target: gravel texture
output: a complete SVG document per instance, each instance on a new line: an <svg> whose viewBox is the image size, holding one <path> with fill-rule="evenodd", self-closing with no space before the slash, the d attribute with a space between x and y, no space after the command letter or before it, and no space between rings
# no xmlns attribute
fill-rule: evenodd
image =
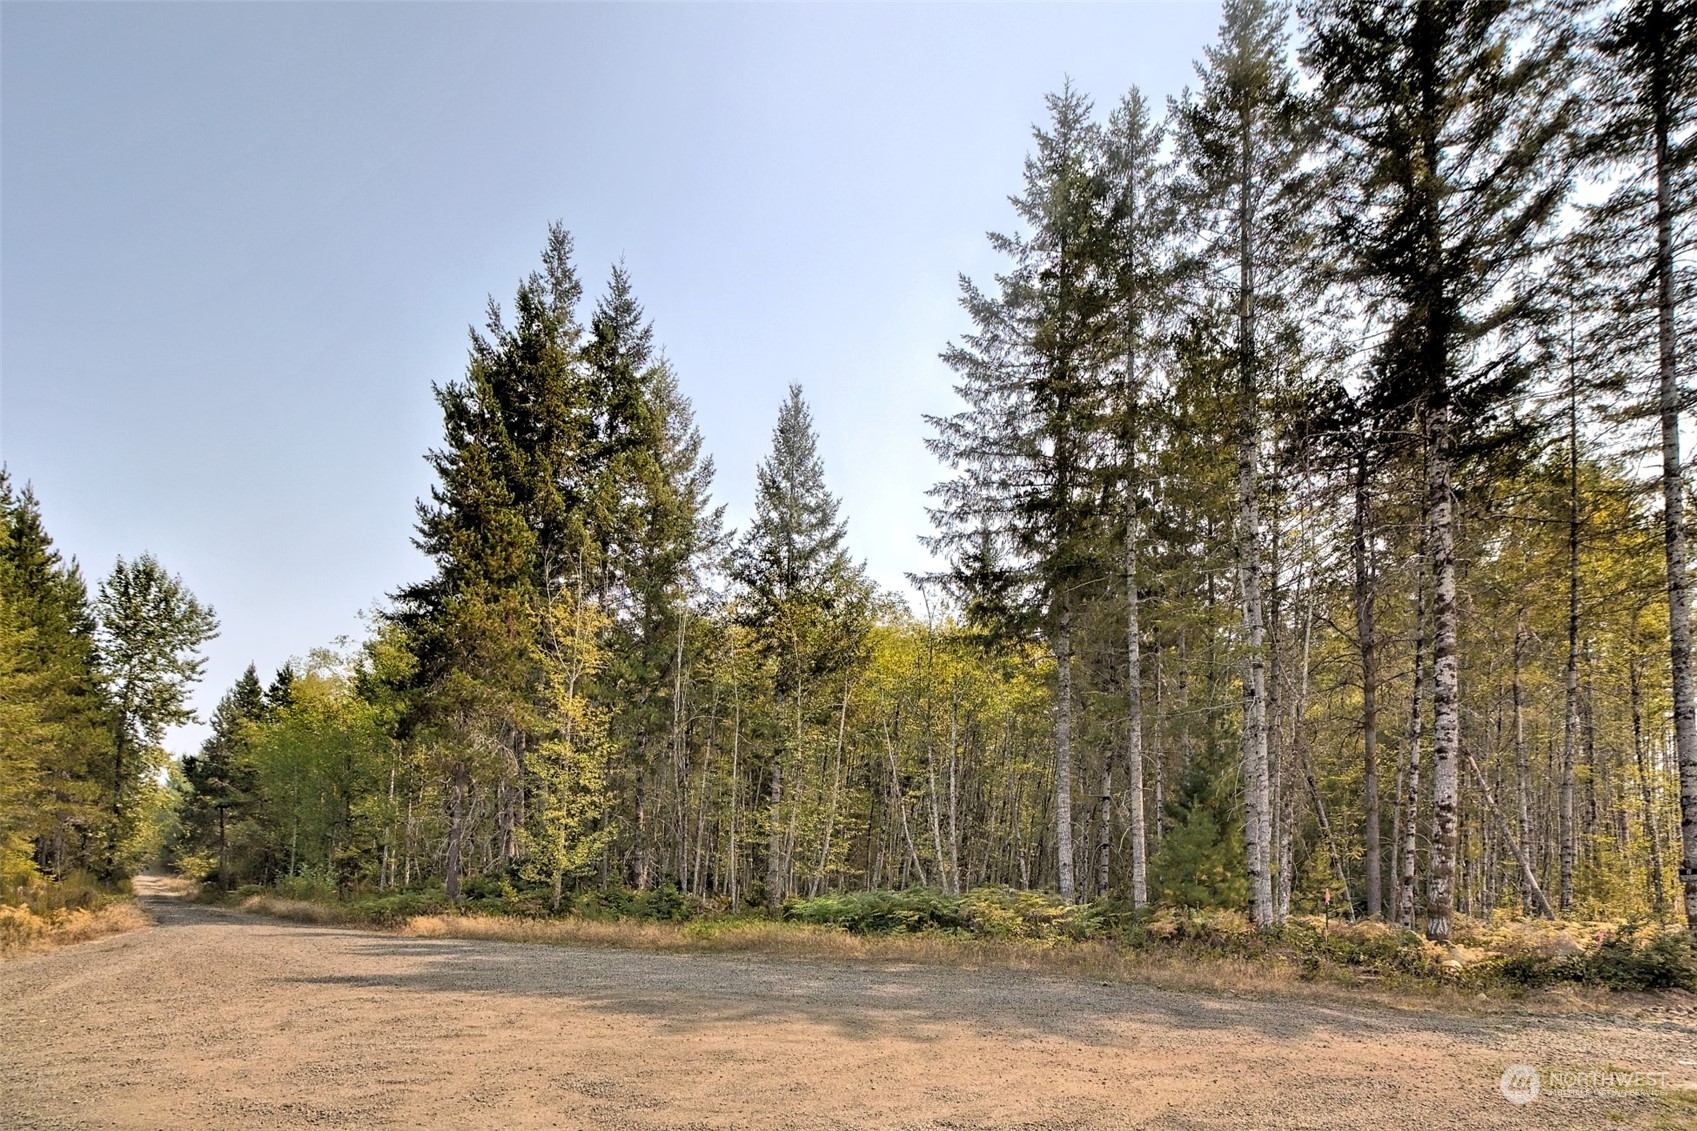
<svg viewBox="0 0 1697 1131"><path fill-rule="evenodd" d="M1005 972L710 956L413 938L293 924L185 903L152 886L142 898L157 927L0 964L0 1128L43 1128L915 1128L995 1129L1428 1128L1680 1127L1697 1109L1653 1089L1542 1097L1522 1107L1506 1103L1497 1085L1504 1068L1519 1061L1546 1069L1665 1072L1674 1086L1697 1087L1697 1013L1686 999L1609 1016L1459 1016L1257 995L1206 995Z"/></svg>

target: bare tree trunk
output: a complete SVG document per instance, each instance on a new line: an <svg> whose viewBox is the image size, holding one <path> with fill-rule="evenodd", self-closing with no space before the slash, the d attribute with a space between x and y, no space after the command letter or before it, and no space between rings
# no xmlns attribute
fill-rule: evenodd
<svg viewBox="0 0 1697 1131"><path fill-rule="evenodd" d="M1334 867L1334 873L1338 879L1351 920L1355 918L1353 896L1343 864L1344 857L1334 836L1322 795L1319 790L1317 779L1311 758L1305 748L1302 752L1303 770L1311 801Z"/></svg>
<svg viewBox="0 0 1697 1131"><path fill-rule="evenodd" d="M1294 765L1295 755L1306 750L1302 721L1305 717L1310 689L1311 651L1314 604L1312 586L1305 579L1299 677L1297 692L1292 698L1291 713L1291 739L1288 749L1290 756L1281 760L1281 768L1285 781L1282 803L1286 833L1280 843L1281 865L1277 895L1278 907L1277 912L1280 922L1288 916L1294 879L1294 853L1293 849L1297 792L1294 783L1296 771Z"/></svg>
<svg viewBox="0 0 1697 1131"><path fill-rule="evenodd" d="M767 811L767 847L765 897L766 911L769 917L778 917L782 899L782 878L784 835L782 816L782 803L784 744L781 738L774 746L770 772ZM777 706L779 715L783 715L783 696L779 694ZM779 723L778 733L783 733L784 723Z"/></svg>
<svg viewBox="0 0 1697 1131"><path fill-rule="evenodd" d="M734 909L739 907L742 894L740 883L740 870L741 858L738 822L741 805L740 764L740 697L733 701L733 724L730 807L726 848L727 854L728 888L730 906Z"/></svg>
<svg viewBox="0 0 1697 1131"><path fill-rule="evenodd" d="M1579 522L1578 499L1578 422L1576 376L1570 345L1569 360L1569 478L1567 655L1565 673L1565 698L1562 769L1559 816L1560 858L1559 907L1564 914L1573 908L1573 878L1577 852L1577 835L1574 816L1574 783L1579 707L1578 669L1579 665Z"/></svg>
<svg viewBox="0 0 1697 1131"><path fill-rule="evenodd" d="M1061 897L1070 902L1075 896L1072 815L1072 672L1071 612L1067 597L1062 595L1053 649L1057 667L1057 686L1054 721L1056 753L1055 812L1058 884Z"/></svg>
<svg viewBox="0 0 1697 1131"><path fill-rule="evenodd" d="M1517 611L1515 634L1512 649L1512 669L1511 700L1513 716L1516 780L1518 799L1518 822L1520 843L1530 856L1533 852L1533 841L1530 802L1531 793L1530 770L1525 724L1525 712L1523 678L1526 611L1524 607ZM1522 911L1528 915L1534 910L1530 888L1522 884Z"/></svg>
<svg viewBox="0 0 1697 1131"><path fill-rule="evenodd" d="M1136 517L1134 512L1128 523L1126 535L1125 565L1127 592L1127 676L1128 728L1126 754L1131 867L1131 896L1134 909L1147 904L1147 832L1144 793L1144 754L1143 739L1140 612L1137 572L1137 550Z"/></svg>
<svg viewBox="0 0 1697 1131"><path fill-rule="evenodd" d="M467 787L467 769L463 762L453 765L449 794L449 824L445 874L445 895L450 902L459 899L461 866L463 849L465 817L465 798Z"/></svg>
<svg viewBox="0 0 1697 1131"><path fill-rule="evenodd" d="M1382 911L1380 827L1381 823L1377 755L1378 728L1376 703L1377 685L1372 580L1368 549L1368 473L1365 440L1358 446L1355 476L1354 534L1352 551L1355 579L1355 595L1362 682L1362 718L1364 769L1364 857L1366 916L1372 919L1380 918Z"/></svg>
<svg viewBox="0 0 1697 1131"><path fill-rule="evenodd" d="M928 886L928 881L925 875L908 820L906 802L900 787L900 779L895 754L894 741L887 720L884 725L885 744L891 773L891 800L901 819L901 829L915 872L919 877L921 886Z"/></svg>
<svg viewBox="0 0 1697 1131"><path fill-rule="evenodd" d="M927 798L929 803L933 856L940 888L946 893L950 893L950 881L947 862L943 848L941 808L941 800L937 780L934 744L928 732L924 738L927 780Z"/></svg>
<svg viewBox="0 0 1697 1131"><path fill-rule="evenodd" d="M1428 516L1423 507L1420 525L1421 546L1417 557L1415 620L1416 638L1413 659L1413 681L1410 712L1408 754L1407 812L1403 824L1403 840L1397 918L1403 927L1413 931L1415 922L1418 831L1422 740L1425 649Z"/></svg>
<svg viewBox="0 0 1697 1131"><path fill-rule="evenodd" d="M1642 818L1649 856L1649 886L1652 910L1659 916L1665 912L1667 903L1663 872L1663 862L1654 813L1654 796L1650 772L1646 763L1640 678L1637 655L1628 658L1629 690L1633 748L1638 779Z"/></svg>
<svg viewBox="0 0 1697 1131"><path fill-rule="evenodd" d="M1159 632L1157 628L1153 641L1154 648L1155 732L1156 744L1150 761L1153 771L1153 804L1152 821L1147 823L1148 838L1158 846L1162 839L1164 831L1165 772L1164 761L1164 752L1167 746L1167 720L1164 707L1164 689Z"/></svg>
<svg viewBox="0 0 1697 1131"><path fill-rule="evenodd" d="M1255 251L1253 243L1252 121L1250 109L1245 105L1239 119L1240 168L1238 222L1239 248L1238 372L1240 398L1237 449L1238 504L1237 557L1245 646L1242 723L1242 760L1245 789L1245 831L1250 920L1257 927L1271 925L1273 917L1270 868L1270 813L1266 722L1265 627L1259 560L1260 525L1258 504L1259 396L1255 339Z"/></svg>
<svg viewBox="0 0 1697 1131"><path fill-rule="evenodd" d="M1458 647L1458 618L1454 556L1454 505L1451 469L1449 406L1434 405L1429 477L1431 498L1430 547L1434 583L1433 688L1434 811L1427 907L1427 936L1436 941L1447 941L1451 932L1456 889L1460 741Z"/></svg>
<svg viewBox="0 0 1697 1131"><path fill-rule="evenodd" d="M951 875L951 890L956 894L960 894L965 890L960 873L959 854L958 785L958 702L951 697L950 738L948 774L949 798L949 868Z"/></svg>
<svg viewBox="0 0 1697 1131"><path fill-rule="evenodd" d="M1686 544L1683 521L1683 478L1679 431L1680 394L1676 365L1676 300L1673 219L1672 161L1669 141L1672 130L1672 78L1678 63L1668 57L1667 17L1659 8L1652 85L1655 143L1657 323L1665 552L1669 606L1673 717L1680 785L1682 861L1679 873L1688 928L1697 939L1697 705L1694 701Z"/></svg>
<svg viewBox="0 0 1697 1131"><path fill-rule="evenodd" d="M846 714L849 698L850 682L845 678L844 693L839 716L839 726L833 762L832 783L819 869L810 893L817 895L828 866L838 804L841 779L841 764L846 728Z"/></svg>
<svg viewBox="0 0 1697 1131"><path fill-rule="evenodd" d="M1521 868L1524 883L1540 913L1551 919L1555 919L1555 914L1536 879L1530 860L1522 846L1516 842L1506 821L1502 816L1496 804L1490 787L1471 753L1467 753L1465 757L1481 789L1481 795L1488 812L1501 830Z"/></svg>

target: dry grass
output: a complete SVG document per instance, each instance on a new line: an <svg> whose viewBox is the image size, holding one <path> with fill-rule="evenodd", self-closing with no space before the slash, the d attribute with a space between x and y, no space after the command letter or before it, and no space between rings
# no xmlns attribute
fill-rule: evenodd
<svg viewBox="0 0 1697 1131"><path fill-rule="evenodd" d="M854 935L840 929L751 920L707 920L684 924L576 919L531 920L494 916L415 916L400 929L400 935L554 945L632 948L679 953L753 955L778 958L1005 970L1143 984L1169 989L1216 993L1279 993L1326 1000L1373 1000L1385 1004L1475 1010L1483 1003L1467 995L1442 989L1406 992L1304 979L1292 964L1270 960L1152 954L1132 951L1103 942L1039 942L1024 940L970 940L925 933L906 935Z"/></svg>
<svg viewBox="0 0 1697 1131"><path fill-rule="evenodd" d="M966 939L933 933L856 935L839 928L739 918L707 918L684 923L580 918L540 919L481 914L412 916L397 927L377 927L355 907L253 894L237 904L241 910L300 922L374 930L416 938L449 938L527 944L623 948L675 953L761 956L782 959L1006 970L1147 985L1167 989L1218 994L1277 995L1335 1004L1369 1002L1398 1009L1455 1013L1630 1013L1645 1005L1693 1008L1693 996L1676 991L1648 996L1565 984L1511 998L1414 980L1367 984L1343 971L1304 974L1295 963L1277 957L1249 958L1129 949L1109 942L1005 939Z"/></svg>
<svg viewBox="0 0 1697 1131"><path fill-rule="evenodd" d="M133 900L121 900L93 910L81 908L57 911L42 915L23 907L0 905L0 958L9 958L146 927L149 921Z"/></svg>
<svg viewBox="0 0 1697 1131"><path fill-rule="evenodd" d="M291 899L269 895L253 895L242 899L236 906L243 911L294 921L325 925L371 927L369 920L351 908L333 903Z"/></svg>

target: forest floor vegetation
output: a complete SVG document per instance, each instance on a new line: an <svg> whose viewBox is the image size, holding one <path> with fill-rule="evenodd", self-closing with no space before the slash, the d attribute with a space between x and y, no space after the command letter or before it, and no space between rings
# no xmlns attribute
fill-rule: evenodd
<svg viewBox="0 0 1697 1131"><path fill-rule="evenodd" d="M115 890L76 874L59 881L35 878L0 892L0 959L8 958L145 927L150 922L127 890Z"/></svg>
<svg viewBox="0 0 1697 1131"><path fill-rule="evenodd" d="M1609 1009L1629 1006L1647 992L1666 992L1683 1001L1697 988L1697 955L1683 930L1653 922L1555 923L1532 918L1460 923L1452 946L1438 946L1409 931L1383 924L1298 915L1273 932L1255 932L1238 912L1165 909L1141 913L1108 901L1067 905L1046 894L986 886L958 897L926 889L846 893L786 901L781 921L716 907L667 888L647 892L589 891L568 897L557 914L511 882L480 880L467 884L467 897L454 905L438 891L349 894L295 880L272 888L247 887L225 894L203 885L200 899L299 922L378 929L409 937L450 938L570 946L622 947L669 952L918 964L1022 971L1129 982L1208 992L1277 992L1473 1010L1499 1008Z"/></svg>

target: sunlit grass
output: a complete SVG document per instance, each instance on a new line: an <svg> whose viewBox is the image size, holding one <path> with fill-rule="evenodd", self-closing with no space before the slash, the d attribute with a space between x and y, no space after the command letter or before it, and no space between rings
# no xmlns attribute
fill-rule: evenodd
<svg viewBox="0 0 1697 1131"><path fill-rule="evenodd" d="M0 905L0 957L12 957L146 927L150 922L133 901L125 899L95 909L81 908L62 909L39 914L27 907Z"/></svg>

